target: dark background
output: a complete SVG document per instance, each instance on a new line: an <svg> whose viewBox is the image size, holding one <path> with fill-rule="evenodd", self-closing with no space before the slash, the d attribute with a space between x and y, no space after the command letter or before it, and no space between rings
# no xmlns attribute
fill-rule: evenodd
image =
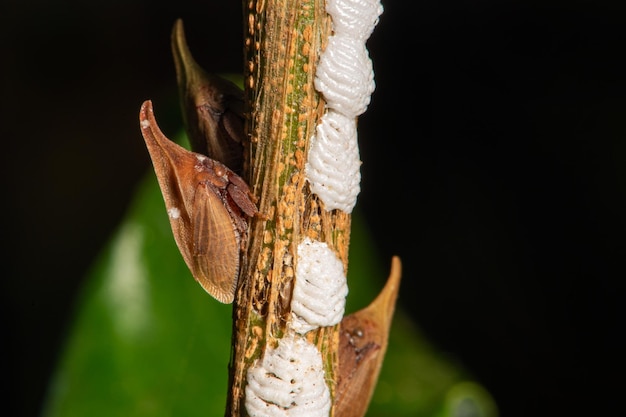
<svg viewBox="0 0 626 417"><path fill-rule="evenodd" d="M479 1L386 0L385 11L369 43L377 84L370 108L359 120L363 182L358 204L367 217L384 260L398 253L405 263L400 302L438 348L459 359L494 396L503 416L600 414L623 409L623 339L626 211L626 10L623 2ZM185 0L161 2L134 1L122 2L3 2L1 7L2 87L1 114L3 219L1 363L6 397L0 406L14 416L36 416L71 316L74 298L90 264L123 215L139 179L151 168L138 125L138 109L144 99L154 100L164 132L174 132L178 126L174 68L169 49L169 33L175 18L183 17L191 49L206 70L220 72L242 71L242 22L240 1Z"/></svg>

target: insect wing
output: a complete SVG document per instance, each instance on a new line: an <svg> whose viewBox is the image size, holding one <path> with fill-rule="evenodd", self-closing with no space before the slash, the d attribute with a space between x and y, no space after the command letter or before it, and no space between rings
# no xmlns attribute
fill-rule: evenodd
<svg viewBox="0 0 626 417"><path fill-rule="evenodd" d="M208 158L189 151L171 141L165 136L156 123L151 101L145 101L141 108L140 121L142 133L152 160L157 178L163 195L175 241L185 262L194 277L208 293L221 302L229 303L233 301L239 266L240 250L240 233L236 231L234 221L223 201L222 190L209 184L211 177L211 172L204 169L200 163Z"/></svg>
<svg viewBox="0 0 626 417"><path fill-rule="evenodd" d="M194 277L206 291L219 301L223 303L232 303L234 296L239 270L239 237L234 227L230 214L215 191L205 184L199 184L195 196L191 223L193 248L191 269Z"/></svg>

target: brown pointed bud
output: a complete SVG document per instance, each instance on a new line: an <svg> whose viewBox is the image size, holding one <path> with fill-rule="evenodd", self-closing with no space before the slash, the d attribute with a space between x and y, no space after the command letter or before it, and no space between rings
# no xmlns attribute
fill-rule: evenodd
<svg viewBox="0 0 626 417"><path fill-rule="evenodd" d="M140 121L141 131L147 146L164 199L174 237L181 254L194 277L208 293L222 303L229 303L233 301L239 274L240 262L248 231L248 217L257 214L257 210L248 187L244 180L223 164L198 153L191 152L171 141L163 134L156 123L151 102L146 100L140 109Z"/></svg>
<svg viewBox="0 0 626 417"><path fill-rule="evenodd" d="M192 151L206 155L224 164L236 173L241 174L243 165L244 115L244 100L243 91L233 83L216 75L206 73L193 58L186 42L182 20L178 18L173 28L171 39L171 45L175 63L180 98L184 122L190 142Z"/></svg>
<svg viewBox="0 0 626 417"><path fill-rule="evenodd" d="M395 308L401 276L401 263L399 257L393 257L390 275L385 286L375 300L367 307L343 318L340 325L340 336L338 357L339 365L335 404L335 417L361 417L365 415L375 387L387 347L390 328Z"/></svg>

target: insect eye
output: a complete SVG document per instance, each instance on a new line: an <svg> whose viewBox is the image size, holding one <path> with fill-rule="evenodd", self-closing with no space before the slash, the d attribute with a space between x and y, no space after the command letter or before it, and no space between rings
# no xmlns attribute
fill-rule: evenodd
<svg viewBox="0 0 626 417"><path fill-rule="evenodd" d="M226 171L225 171L224 167L216 164L214 164L214 171L217 176L222 177L226 175Z"/></svg>

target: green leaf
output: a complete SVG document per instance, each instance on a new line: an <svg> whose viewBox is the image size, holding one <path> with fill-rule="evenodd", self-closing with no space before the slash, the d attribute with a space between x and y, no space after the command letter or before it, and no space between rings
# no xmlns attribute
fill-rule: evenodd
<svg viewBox="0 0 626 417"><path fill-rule="evenodd" d="M104 416L223 416L225 410L230 350L232 306L220 304L202 290L192 277L176 247L155 175L151 172L137 189L136 197L125 219L104 250L87 278L77 306L75 319L56 373L51 381L43 417ZM490 395L458 366L434 350L399 308L393 322L388 350L368 416L458 416L495 417L497 412ZM358 211L354 214L350 256L348 312L367 306L382 287L387 272L376 254L365 224Z"/></svg>

